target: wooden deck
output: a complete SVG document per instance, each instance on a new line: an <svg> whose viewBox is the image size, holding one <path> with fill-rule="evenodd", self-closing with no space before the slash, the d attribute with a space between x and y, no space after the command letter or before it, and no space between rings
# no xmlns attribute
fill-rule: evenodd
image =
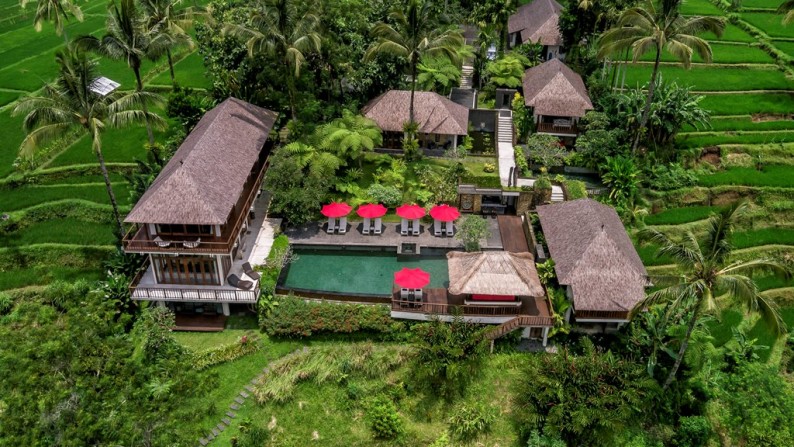
<svg viewBox="0 0 794 447"><path fill-rule="evenodd" d="M172 329L176 331L213 332L219 332L224 330L225 324L227 317L223 315L199 315L177 314L175 316L175 325Z"/></svg>
<svg viewBox="0 0 794 447"><path fill-rule="evenodd" d="M500 231L503 249L508 252L519 253L529 252L528 245L524 232L522 219L518 216L506 215L498 215L497 219Z"/></svg>

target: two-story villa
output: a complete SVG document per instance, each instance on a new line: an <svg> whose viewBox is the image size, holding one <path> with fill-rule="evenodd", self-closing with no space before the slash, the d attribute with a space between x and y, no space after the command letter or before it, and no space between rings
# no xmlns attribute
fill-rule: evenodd
<svg viewBox="0 0 794 447"><path fill-rule="evenodd" d="M258 275L250 269L250 265L261 263L264 258L253 246L262 227L267 204L265 198L260 198L260 190L271 147L268 138L276 118L276 113L231 97L205 114L124 221L134 226L122 241L126 253L139 253L148 256L147 269L136 277L131 286L132 299L155 301L174 310L177 314L230 315L230 305L247 307L256 303L259 295Z"/></svg>

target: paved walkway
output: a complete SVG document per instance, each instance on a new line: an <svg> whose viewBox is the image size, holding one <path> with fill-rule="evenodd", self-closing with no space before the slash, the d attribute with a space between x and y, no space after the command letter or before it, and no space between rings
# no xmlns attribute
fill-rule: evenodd
<svg viewBox="0 0 794 447"><path fill-rule="evenodd" d="M510 172L516 168L515 159L515 155L513 143L513 134L512 111L508 110L499 110L497 126L497 145L499 172L501 184L504 188L510 185Z"/></svg>

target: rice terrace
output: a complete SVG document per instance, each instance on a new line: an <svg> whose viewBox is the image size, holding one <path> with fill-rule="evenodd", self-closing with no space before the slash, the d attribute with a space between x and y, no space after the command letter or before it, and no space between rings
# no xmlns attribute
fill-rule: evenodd
<svg viewBox="0 0 794 447"><path fill-rule="evenodd" d="M794 71L794 0L0 0L0 390L0 445L76 447L90 445L167 446L564 446L707 447L794 445Z"/></svg>

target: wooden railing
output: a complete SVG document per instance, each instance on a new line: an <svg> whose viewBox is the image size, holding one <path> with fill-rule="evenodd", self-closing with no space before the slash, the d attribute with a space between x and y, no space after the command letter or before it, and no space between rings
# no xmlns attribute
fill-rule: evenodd
<svg viewBox="0 0 794 447"><path fill-rule="evenodd" d="M453 308L460 308L464 316L480 316L489 317L511 316L518 315L521 307L515 306L483 305L474 305L470 304L458 305L452 305L445 303L431 303L396 299L398 298L392 298L392 310L396 311L407 312L446 315L453 315Z"/></svg>
<svg viewBox="0 0 794 447"><path fill-rule="evenodd" d="M191 240L168 240L170 244L162 247L163 242L151 240L144 225L133 227L125 236L122 241L124 250L128 252L165 252L169 253L182 252L194 254L206 253L215 254L226 254L230 253L244 223L248 217L250 208L260 189L262 179L266 171L267 163L265 163L251 186L244 203L231 230L221 237L202 237L201 242L194 247L187 247L182 243L186 242L190 245Z"/></svg>
<svg viewBox="0 0 794 447"><path fill-rule="evenodd" d="M566 126L559 126L552 123L537 123L536 132L551 133L557 134L574 135L578 135L579 131L577 125L573 124Z"/></svg>
<svg viewBox="0 0 794 447"><path fill-rule="evenodd" d="M551 327L553 324L551 317L535 316L520 315L506 322L494 327L494 328L486 333L486 339L493 340L503 336L521 327Z"/></svg>
<svg viewBox="0 0 794 447"><path fill-rule="evenodd" d="M628 311L600 311L580 310L575 312L575 318L578 320L628 320Z"/></svg>

